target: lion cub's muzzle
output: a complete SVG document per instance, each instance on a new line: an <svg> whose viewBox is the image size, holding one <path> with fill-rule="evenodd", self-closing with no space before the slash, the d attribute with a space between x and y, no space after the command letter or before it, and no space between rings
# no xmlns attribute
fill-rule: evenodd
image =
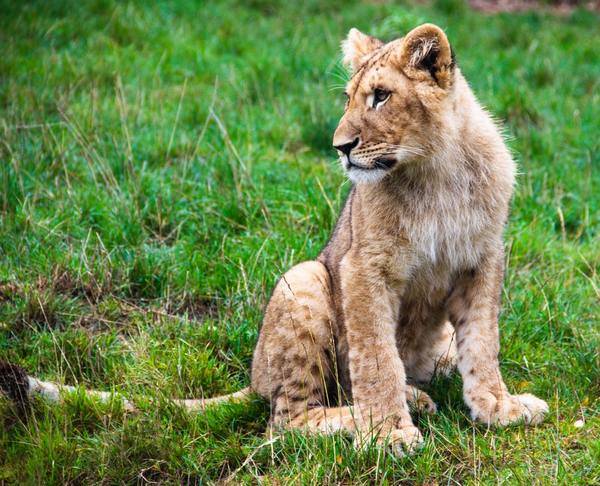
<svg viewBox="0 0 600 486"><path fill-rule="evenodd" d="M390 156L392 154L373 154L373 144L361 144L359 138L357 137L350 141L347 140L341 143L336 143L336 139L334 136L334 147L338 152L340 156L340 160L350 179L354 182L375 182L385 176L396 164L398 159Z"/></svg>

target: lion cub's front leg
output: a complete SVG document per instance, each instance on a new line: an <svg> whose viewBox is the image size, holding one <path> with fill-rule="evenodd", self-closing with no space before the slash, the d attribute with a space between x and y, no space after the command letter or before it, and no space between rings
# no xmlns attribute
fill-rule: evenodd
<svg viewBox="0 0 600 486"><path fill-rule="evenodd" d="M374 265L368 268L361 264L362 259L348 255L342 260L341 273L342 299L349 351L348 355L353 399L357 424L356 443L360 445L368 444L371 437L376 437L377 443L391 445L395 453L409 452L421 444L422 436L410 417L406 394L406 380L404 368L396 344L395 333L398 320L399 296L401 290L386 280Z"/></svg>
<svg viewBox="0 0 600 486"><path fill-rule="evenodd" d="M458 367L463 379L463 391L465 402L469 406L473 419L489 425L507 425L514 422L523 421L530 424L536 424L541 422L548 410L546 402L530 394L513 395L509 393L500 373L498 358L499 346L498 320L499 304L503 273L503 258L501 252L497 255L489 256L480 267L461 279L449 301L450 316L456 328L458 352Z"/></svg>

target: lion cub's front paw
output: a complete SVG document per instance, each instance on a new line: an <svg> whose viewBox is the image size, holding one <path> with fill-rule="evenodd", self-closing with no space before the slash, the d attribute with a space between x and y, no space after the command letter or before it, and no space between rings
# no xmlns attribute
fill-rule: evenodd
<svg viewBox="0 0 600 486"><path fill-rule="evenodd" d="M513 395L505 394L498 398L493 394L489 392L485 392L470 399L468 403L471 409L471 415L473 419L488 425L498 425L503 426L522 421L526 424L538 424L542 422L546 413L548 412L548 407L547 403L531 394Z"/></svg>
<svg viewBox="0 0 600 486"><path fill-rule="evenodd" d="M421 433L417 427L411 425L400 428L393 428L386 431L379 432L375 440L376 447L389 448L393 454L398 457L402 457L407 454L411 454L423 446L423 438ZM372 436L363 436L358 433L354 440L355 447L363 449L372 444Z"/></svg>
<svg viewBox="0 0 600 486"><path fill-rule="evenodd" d="M389 447L397 457L401 457L407 454L411 454L422 447L423 443L423 436L417 427L411 426L407 426L400 429L393 429L385 436L380 436L377 441L379 445Z"/></svg>

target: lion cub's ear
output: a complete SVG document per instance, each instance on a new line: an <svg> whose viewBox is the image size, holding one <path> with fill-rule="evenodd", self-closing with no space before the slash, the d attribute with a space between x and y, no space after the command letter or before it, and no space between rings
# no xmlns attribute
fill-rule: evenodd
<svg viewBox="0 0 600 486"><path fill-rule="evenodd" d="M399 55L399 64L409 77L423 80L432 78L440 87L445 88L449 87L451 83L454 65L453 54L447 37L440 27L432 24L424 24L409 32L402 40Z"/></svg>
<svg viewBox="0 0 600 486"><path fill-rule="evenodd" d="M383 42L376 38L365 34L355 28L351 28L346 38L341 44L343 56L342 62L354 72L359 68L366 56L382 46Z"/></svg>

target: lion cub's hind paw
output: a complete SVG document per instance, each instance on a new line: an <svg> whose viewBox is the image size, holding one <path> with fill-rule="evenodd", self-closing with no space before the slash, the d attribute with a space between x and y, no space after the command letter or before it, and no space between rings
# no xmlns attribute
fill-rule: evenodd
<svg viewBox="0 0 600 486"><path fill-rule="evenodd" d="M409 405L411 409L419 413L433 414L437 412L437 406L430 396L425 392L411 385L407 390L407 400Z"/></svg>

